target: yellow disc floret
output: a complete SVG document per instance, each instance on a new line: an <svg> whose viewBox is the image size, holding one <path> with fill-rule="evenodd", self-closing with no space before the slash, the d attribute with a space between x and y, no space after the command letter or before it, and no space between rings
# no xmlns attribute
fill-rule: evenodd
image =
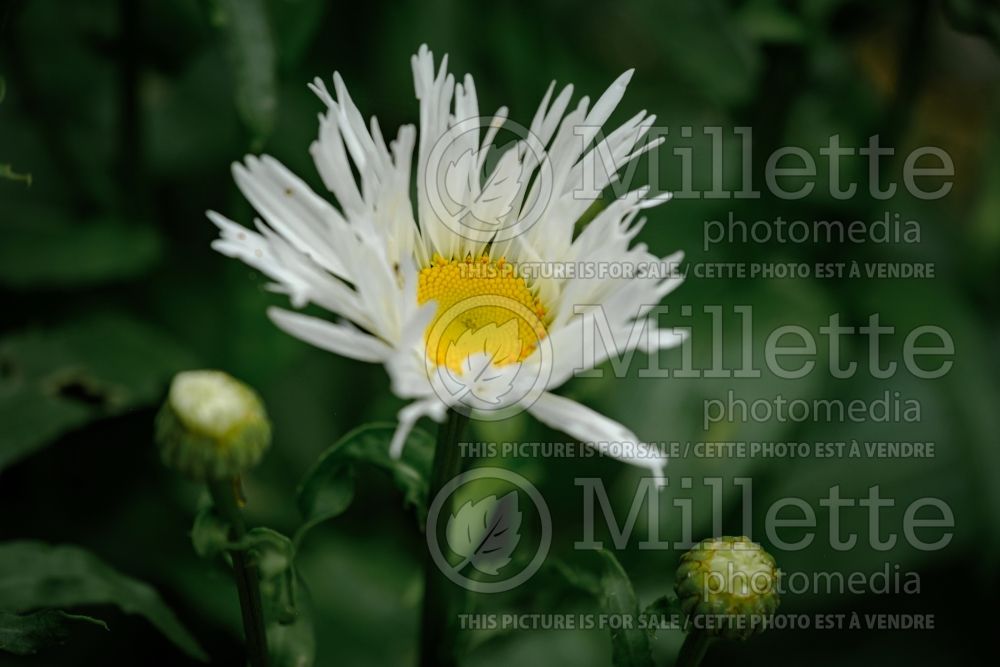
<svg viewBox="0 0 1000 667"><path fill-rule="evenodd" d="M419 276L417 300L420 305L434 299L438 304L435 315L425 334L428 358L438 365L444 365L459 373L463 372L463 363L473 354L484 353L498 366L522 361L531 354L546 335L545 320L546 310L514 265L501 258L495 261L486 256L447 260L436 254L431 265L422 269Z"/></svg>

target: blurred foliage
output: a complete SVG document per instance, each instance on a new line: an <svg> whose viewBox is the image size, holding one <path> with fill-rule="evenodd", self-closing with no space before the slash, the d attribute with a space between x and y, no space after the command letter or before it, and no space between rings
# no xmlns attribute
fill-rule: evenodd
<svg viewBox="0 0 1000 667"><path fill-rule="evenodd" d="M68 614L62 611L44 610L25 614L14 614L0 611L0 650L19 655L32 655L52 645L65 642L68 636L67 625L73 622L90 623L108 629L102 621L87 616Z"/></svg>
<svg viewBox="0 0 1000 667"><path fill-rule="evenodd" d="M626 573L612 552L605 550L594 552L596 564L590 564L589 570L560 564L560 569L571 584L585 591L598 600L602 611L610 617L629 618L636 619L636 626L617 629L611 633L612 649L612 664L616 667L654 667L647 630L637 626L640 612L635 592Z"/></svg>
<svg viewBox="0 0 1000 667"><path fill-rule="evenodd" d="M995 47L1000 47L1000 6L989 0L946 0L944 6L946 11L956 28L986 37L992 42Z"/></svg>
<svg viewBox="0 0 1000 667"><path fill-rule="evenodd" d="M250 134L253 146L259 148L273 129L277 107L276 90L276 59L273 40L264 0L209 0L209 9L211 20L222 32L234 80L235 89L234 93L236 109Z"/></svg>
<svg viewBox="0 0 1000 667"><path fill-rule="evenodd" d="M901 543L886 553L863 546L841 553L820 538L802 552L774 552L785 571L879 571L887 562L921 572L920 596L789 596L783 611L887 611L937 614L934 633L773 632L746 644L714 647L708 661L767 665L978 661L985 652L991 618L962 611L990 602L1000 550L1000 459L996 341L1000 247L998 9L990 0L862 2L858 0L627 0L605 4L547 0L479 4L442 0L344 4L315 0L90 0L16 0L0 3L0 498L0 643L2 664L194 664L202 649L218 664L240 664L240 618L224 559L199 560L186 536L195 515L194 543L203 554L223 548L194 486L160 469L151 439L152 416L174 371L195 367L221 367L260 389L275 424L275 447L246 482L249 521L291 535L306 524L310 538L267 551L277 562L267 597L296 612L268 631L285 664L411 664L415 656L424 540L407 505L422 506L430 437L415 431L402 464L383 456L388 426L353 432L362 422L392 422L399 407L383 370L318 351L279 332L265 317L266 305L282 302L256 273L211 251L207 208L249 222L252 213L232 183L228 165L249 151L267 151L323 192L308 153L321 107L305 83L340 70L364 115L377 115L384 130L417 118L408 58L423 41L475 79L484 112L509 104L512 119L528 120L552 78L593 97L626 68L638 70L613 124L647 108L672 129L654 164L666 188L680 188L679 146L707 156L713 148L700 125L753 126L756 174L776 146L797 143L813 153L834 134L855 147L877 132L901 155L918 145L943 147L956 162L955 191L941 202L896 196L891 210L921 223L920 244L724 244L702 249L705 220L879 219L888 205L864 194L840 201L820 191L800 201L679 199L652 211L640 239L661 255L681 247L691 262L915 261L936 263L936 280L690 280L668 300L674 322L695 327L694 360L702 368L712 354L706 304L723 306L725 359L740 359L742 341L731 308L752 304L757 334L787 323L817 330L833 312L854 326L876 311L898 331L884 340L885 358L898 358L904 332L925 322L944 326L955 339L956 364L943 380L852 378L760 379L580 379L560 390L620 420L648 440L932 440L938 445L933 459L884 460L691 458L671 462L670 477L722 478L723 526L712 526L713 488L673 484L661 495L662 539L681 539L677 503L693 501L694 537L742 530L737 476L753 476L755 536L765 542L761 519L773 500L791 495L816 503L835 484L845 497L861 497L875 484L897 504L883 511L883 522L898 522L910 501L926 495L945 499L958 517L954 542L942 552L921 552ZM540 487L555 520L552 555L578 576L542 571L527 587L469 601L476 612L574 612L658 604L671 589L677 553L628 549L606 570L572 548L582 531L578 476L602 477L621 518L631 504L640 472L606 459L505 459L481 461L513 468ZM681 641L677 632L615 638L598 630L469 633L465 665L607 665L623 651L650 652L658 665L669 661ZM732 389L736 398L853 399L897 391L922 401L920 424L719 423L705 434L701 404ZM523 416L505 423L473 423L472 439L546 441L564 438ZM740 182L740 143L724 142L725 182ZM841 530L867 534L867 515L861 510L843 515ZM695 188L712 182L707 159L695 163ZM865 178L862 161L844 163L844 182ZM867 364L867 349L849 345L844 358ZM44 638L66 641L27 658ZM660 365L676 368L680 352L670 351ZM966 582L956 603L956 572ZM831 528L821 512L818 536ZM690 139L674 129L696 126Z"/></svg>
<svg viewBox="0 0 1000 667"><path fill-rule="evenodd" d="M151 403L159 398L165 382L175 373L190 364L190 356L174 343L149 326L132 321L125 315L88 317L50 330L38 331L28 330L0 338L0 362L4 370L0 393L0 416L4 425L4 446L0 451L0 470L53 440L57 436L91 421Z"/></svg>
<svg viewBox="0 0 1000 667"><path fill-rule="evenodd" d="M96 221L83 225L74 225L58 219L50 220L40 217L14 223L5 232L5 244L0 250L0 281L12 288L23 289L68 286L79 287L118 281L143 275L159 258L161 240L158 233L150 226L108 221Z"/></svg>
<svg viewBox="0 0 1000 667"><path fill-rule="evenodd" d="M30 186L31 182L31 177L29 173L24 175L14 172L9 164L0 163L0 179L4 179L16 181L21 181ZM0 103L2 103L6 93L6 80L0 75Z"/></svg>
<svg viewBox="0 0 1000 667"><path fill-rule="evenodd" d="M156 592L148 586L120 574L86 551L72 546L52 547L38 542L15 541L0 544L0 593L5 607L22 610L108 604L116 604L123 612L143 615L190 656L203 660L208 658L171 611L165 606Z"/></svg>

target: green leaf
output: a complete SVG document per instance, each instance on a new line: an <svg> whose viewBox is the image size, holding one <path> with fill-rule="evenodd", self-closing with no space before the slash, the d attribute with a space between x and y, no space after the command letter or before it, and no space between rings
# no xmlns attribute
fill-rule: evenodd
<svg viewBox="0 0 1000 667"><path fill-rule="evenodd" d="M292 567L296 549L288 537L272 529L265 527L256 527L251 529L239 540L230 540L230 525L215 511L214 507L205 507L197 514L191 532L193 545L196 553L201 557L210 558L227 551L247 551L257 566L262 579L272 579L283 575Z"/></svg>
<svg viewBox="0 0 1000 667"><path fill-rule="evenodd" d="M235 103L238 114L250 132L256 148L260 146L273 130L277 111L276 57L272 33L264 0L214 0L212 20L222 30L228 59L232 68L235 82Z"/></svg>
<svg viewBox="0 0 1000 667"><path fill-rule="evenodd" d="M27 456L62 434L94 420L115 415L159 400L169 379L176 372L192 365L190 357L163 334L133 320L118 316L107 315L52 329L27 331L0 339L0 421L3 425L4 437L0 442L0 470Z"/></svg>
<svg viewBox="0 0 1000 667"><path fill-rule="evenodd" d="M108 630L107 626L103 621L87 616L70 614L57 610L50 609L26 614L0 612L0 650L19 655L31 655L48 646L64 643L69 635L69 626L71 622L81 622L96 625Z"/></svg>
<svg viewBox="0 0 1000 667"><path fill-rule="evenodd" d="M192 543L195 551L201 558L211 558L225 551L230 542L229 537L230 526L215 510L214 506L210 505L202 508L196 515L191 533Z"/></svg>
<svg viewBox="0 0 1000 667"><path fill-rule="evenodd" d="M562 562L557 563L557 567L570 584L594 596L599 602L604 613L623 617L628 616L635 620L628 628L611 629L612 651L612 662L615 667L654 667L648 635L638 622L640 614L637 599L631 582L618 560L610 551L601 550L592 553L596 562L586 567L574 567Z"/></svg>
<svg viewBox="0 0 1000 667"><path fill-rule="evenodd" d="M206 654L152 587L119 573L92 554L78 547L67 545L54 546L32 541L15 541L0 544L0 604L4 609L18 612L44 608L114 604L126 613L141 615L153 624L160 632L191 657L207 661Z"/></svg>
<svg viewBox="0 0 1000 667"><path fill-rule="evenodd" d="M286 536L272 529L264 527L255 527L247 532L243 538L232 544L230 548L248 551L256 564L263 579L273 579L285 574L292 566L295 554L295 549L291 540Z"/></svg>
<svg viewBox="0 0 1000 667"><path fill-rule="evenodd" d="M270 658L272 667L310 667L315 663L316 643L312 606L308 593L298 576L292 578L296 599L294 619L289 622L270 622L266 631Z"/></svg>
<svg viewBox="0 0 1000 667"><path fill-rule="evenodd" d="M113 220L101 220L79 224L35 217L3 222L4 243L0 247L0 284L15 288L65 287L75 289L131 278L141 274L153 266L161 257L161 237L151 225L129 224Z"/></svg>
<svg viewBox="0 0 1000 667"><path fill-rule="evenodd" d="M678 598L672 594L667 594L658 598L644 608L642 612L643 616L650 617L646 625L647 632L651 637L655 635L657 628L663 625L671 626L674 621L679 618L683 612Z"/></svg>
<svg viewBox="0 0 1000 667"><path fill-rule="evenodd" d="M206 506L196 516L191 534L194 548L200 557L209 558L233 551L244 551L256 566L260 581L261 592L269 612L268 617L282 624L290 624L296 619L298 612L296 605L296 585L297 574L294 567L295 546L288 537L272 529L264 527L254 527L238 540L230 540L231 525L218 514L213 506Z"/></svg>
<svg viewBox="0 0 1000 667"><path fill-rule="evenodd" d="M419 516L425 516L427 509L427 486L434 440L425 433L416 429L411 431L400 459L389 457L388 446L395 429L395 424L376 423L362 426L349 432L322 454L317 462L304 478L298 489L298 503L300 511L305 520L294 541L300 542L305 533L320 522L336 517L348 508L354 497L353 463L363 463L373 465L390 473L396 485L403 491L406 504L416 508Z"/></svg>

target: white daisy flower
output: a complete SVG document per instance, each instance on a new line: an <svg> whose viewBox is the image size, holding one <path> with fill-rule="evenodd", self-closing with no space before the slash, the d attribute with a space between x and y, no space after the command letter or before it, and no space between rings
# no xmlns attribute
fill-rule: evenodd
<svg viewBox="0 0 1000 667"><path fill-rule="evenodd" d="M375 118L367 126L337 73L332 95L319 78L310 86L327 107L311 152L320 175L340 206L333 206L272 157L250 157L232 167L236 183L259 214L254 232L212 211L207 214L222 232L212 248L253 266L273 280L272 290L287 294L296 309L312 303L336 315L336 322L274 307L267 313L281 329L313 345L353 359L385 365L395 394L411 402L401 410L391 453L398 455L413 424L424 415L440 422L451 407L484 419L525 409L540 421L610 455L651 470L660 479L666 461L625 426L552 391L577 372L634 349L648 353L680 343L681 336L644 318L681 280L679 276L608 278L599 272L540 270L546 267L677 266L681 252L661 259L633 240L644 222L638 212L669 199L642 186L603 208L581 232L575 226L594 201L580 192L599 192L613 182L622 167L663 141L646 136L656 117L641 112L604 137L597 134L621 100L632 72L626 72L591 106L586 96L567 114L574 87L566 85L556 97L552 83L528 129L509 122L504 107L491 118L481 119L472 77L458 84L447 70L447 55L435 71L432 53L423 45L411 60L420 112L419 130L406 124L387 145ZM493 146L499 130L511 126L519 139L502 148ZM585 351L603 336L615 342Z"/></svg>

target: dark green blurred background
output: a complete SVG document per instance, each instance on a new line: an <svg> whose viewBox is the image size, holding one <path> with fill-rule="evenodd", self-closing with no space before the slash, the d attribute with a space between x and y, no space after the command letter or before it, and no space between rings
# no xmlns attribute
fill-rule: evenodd
<svg viewBox="0 0 1000 667"><path fill-rule="evenodd" d="M793 494L814 502L838 483L844 496L860 497L874 484L898 503L885 516L897 522L907 504L922 495L944 498L956 514L955 538L944 551L834 552L822 538L802 552L773 552L785 571L877 571L886 564L921 573L920 595L786 595L781 611L934 613L937 628L921 632L777 631L712 650L707 665L734 659L769 665L975 662L992 642L1000 525L996 341L1000 244L999 8L996 2L707 0L576 3L565 0L477 3L448 0L336 3L319 0L0 1L0 174L0 402L0 538L80 544L131 576L152 583L219 664L239 664L241 652L237 602L225 569L195 557L188 535L200 489L160 467L152 440L152 418L174 371L199 367L223 368L261 390L275 425L275 447L246 482L251 521L291 532L299 521L293 500L296 483L322 449L363 421L392 420L399 407L382 368L341 359L290 338L267 321L265 307L284 300L265 291L265 278L208 248L216 230L203 215L210 208L247 223L252 213L233 185L228 166L248 152L267 151L323 192L308 153L322 106L305 85L339 70L364 115L377 115L384 133L418 119L408 58L423 41L458 74L473 74L484 113L507 104L514 120L529 122L550 79L571 83L593 98L627 67L638 71L613 122L648 108L671 133L660 153L661 186L681 185L672 147L683 143L708 156L708 137L680 140L674 127L752 126L756 169L778 145L797 144L814 155L836 133L844 145L862 146L873 133L903 154L920 145L940 146L954 158L956 172L952 194L928 203L901 193L885 203L863 196L837 201L822 189L800 201L680 199L651 211L641 238L661 255L683 248L689 262L858 261L934 262L935 280L689 280L667 300L674 306L752 305L758 332L793 323L816 331L832 313L857 326L875 312L904 333L921 323L942 326L955 338L955 367L943 379L835 379L817 372L802 380L706 380L580 379L560 390L631 426L644 440L932 440L938 445L932 460L686 459L672 462L670 476L753 476L756 523L774 499ZM315 604L319 665L399 665L412 663L418 624L423 538L386 476L361 470L355 506L310 536L298 558ZM741 397L866 398L890 390L922 401L920 424L739 423L707 434L702 430L702 400L723 397L730 387ZM887 210L921 223L920 244L720 244L702 251L703 222L715 219L880 219ZM105 608L90 610L111 628L77 627L67 643L32 658L0 657L0 664L106 665L187 664L185 657L140 618ZM624 517L640 472L610 460L506 461L542 489L555 520L554 556L568 558L581 535L578 475L601 476ZM608 665L611 648L605 632L521 632L477 640L468 665ZM670 590L678 553L636 550L619 555L644 604ZM486 609L585 610L591 602L549 587L542 576L507 597L482 601ZM503 424L472 425L474 439L562 439L524 416ZM692 491L672 484L661 500L666 509L680 496L696 498L695 539L710 536L708 489L697 483ZM681 635L662 631L653 644L661 665L674 656ZM709 327L701 320L695 355L709 355ZM739 504L727 504L726 531L739 530ZM864 512L855 512L843 528L866 531ZM727 349L738 350L738 326L726 326ZM739 167L738 143L729 141L727 166ZM862 163L852 162L844 178L863 179ZM887 344L886 358L898 358L899 335ZM865 362L866 349L853 346L847 357ZM703 185L710 175L704 159L695 175Z"/></svg>

